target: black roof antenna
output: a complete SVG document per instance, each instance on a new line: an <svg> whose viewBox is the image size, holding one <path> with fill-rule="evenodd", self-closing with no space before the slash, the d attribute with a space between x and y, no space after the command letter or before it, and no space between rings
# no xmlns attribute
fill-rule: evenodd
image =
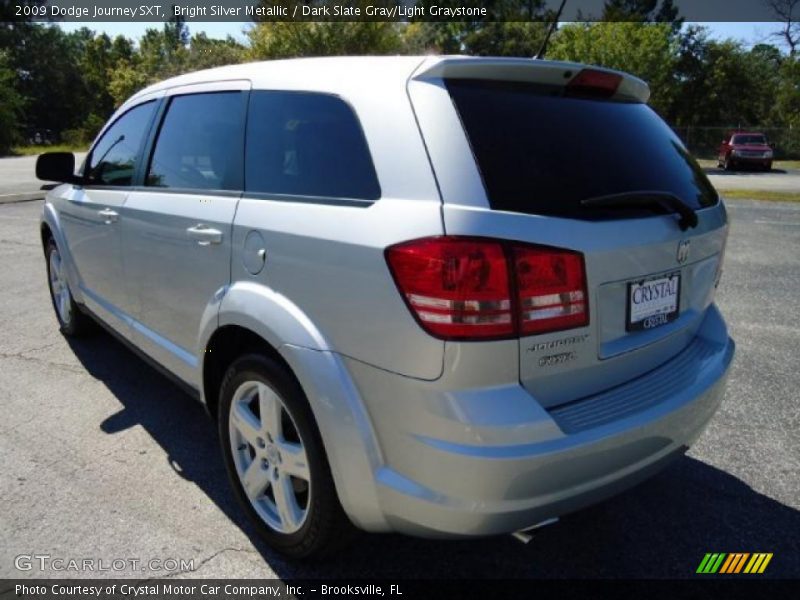
<svg viewBox="0 0 800 600"><path fill-rule="evenodd" d="M547 45L552 34L559 21L567 0L562 0L559 8L553 20L550 24L544 40L539 50L534 58L537 59L541 59L544 57L547 47Z"/></svg>

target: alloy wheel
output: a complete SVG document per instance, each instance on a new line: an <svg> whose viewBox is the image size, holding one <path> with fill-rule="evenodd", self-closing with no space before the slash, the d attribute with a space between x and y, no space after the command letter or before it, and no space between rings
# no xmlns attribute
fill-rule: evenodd
<svg viewBox="0 0 800 600"><path fill-rule="evenodd" d="M72 305L63 265L58 249L53 248L49 257L49 272L50 286L52 298L60 319L64 325L68 326L72 318Z"/></svg>
<svg viewBox="0 0 800 600"><path fill-rule="evenodd" d="M309 511L312 490L310 470L305 447L298 430L282 399L269 385L259 381L247 381L236 389L230 407L229 421L230 443L237 475L245 493L256 512L270 528L280 533L289 534L298 531L306 521Z"/></svg>

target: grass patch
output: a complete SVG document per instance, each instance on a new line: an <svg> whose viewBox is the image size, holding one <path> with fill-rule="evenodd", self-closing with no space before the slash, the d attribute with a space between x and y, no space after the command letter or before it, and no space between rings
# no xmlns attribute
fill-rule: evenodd
<svg viewBox="0 0 800 600"><path fill-rule="evenodd" d="M778 160L773 162L773 169L800 169L800 160ZM716 159L696 159L702 168L718 168L718 163Z"/></svg>
<svg viewBox="0 0 800 600"><path fill-rule="evenodd" d="M75 146L65 145L57 145L41 146L37 145L19 146L13 148L11 152L11 156L33 156L48 152L86 152L89 148L85 146Z"/></svg>
<svg viewBox="0 0 800 600"><path fill-rule="evenodd" d="M697 163L703 168L715 168L718 166L718 162L713 159L704 159L696 158Z"/></svg>
<svg viewBox="0 0 800 600"><path fill-rule="evenodd" d="M732 190L718 189L719 193L726 199L741 199L764 200L792 202L800 202L800 192L773 191L771 190L759 190L737 189Z"/></svg>

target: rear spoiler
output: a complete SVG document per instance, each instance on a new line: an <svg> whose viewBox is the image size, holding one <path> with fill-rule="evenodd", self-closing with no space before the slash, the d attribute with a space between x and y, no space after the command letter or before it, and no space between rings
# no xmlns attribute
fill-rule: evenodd
<svg viewBox="0 0 800 600"><path fill-rule="evenodd" d="M649 86L642 80L623 72L576 63L520 58L492 58L456 56L430 57L421 64L412 76L413 80L452 79L473 79L526 82L560 86L567 86L583 72L596 72L619 77L620 81L611 99L646 103L650 96Z"/></svg>

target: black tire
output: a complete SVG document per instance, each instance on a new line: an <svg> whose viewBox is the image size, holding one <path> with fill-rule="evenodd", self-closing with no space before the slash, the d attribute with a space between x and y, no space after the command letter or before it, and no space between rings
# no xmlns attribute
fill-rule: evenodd
<svg viewBox="0 0 800 600"><path fill-rule="evenodd" d="M61 264L61 255L54 240L51 238L47 240L45 251L48 287L55 314L58 322L60 332L67 337L78 337L86 335L94 331L94 324L91 318L83 313L79 305L75 302L67 283L64 274L59 277L60 285L63 285L64 301L67 307L66 311L59 311L58 301L54 292L54 278L51 270L53 265L52 254L56 254L59 264Z"/></svg>
<svg viewBox="0 0 800 600"><path fill-rule="evenodd" d="M317 559L327 557L341 549L351 541L356 532L340 504L320 435L306 396L296 380L285 368L272 359L260 354L248 354L237 359L227 370L220 389L218 423L223 456L230 481L237 499L265 541L281 554L294 559ZM237 390L251 382L264 383L278 396L294 427L305 450L310 474L310 489L306 504L307 513L304 522L296 532L284 533L270 526L259 514L246 494L238 473L231 443L230 419L232 403Z"/></svg>
<svg viewBox="0 0 800 600"><path fill-rule="evenodd" d="M725 159L724 166L724 170L727 171L732 171L734 170L734 166L733 162L730 157L731 156L727 156Z"/></svg>

